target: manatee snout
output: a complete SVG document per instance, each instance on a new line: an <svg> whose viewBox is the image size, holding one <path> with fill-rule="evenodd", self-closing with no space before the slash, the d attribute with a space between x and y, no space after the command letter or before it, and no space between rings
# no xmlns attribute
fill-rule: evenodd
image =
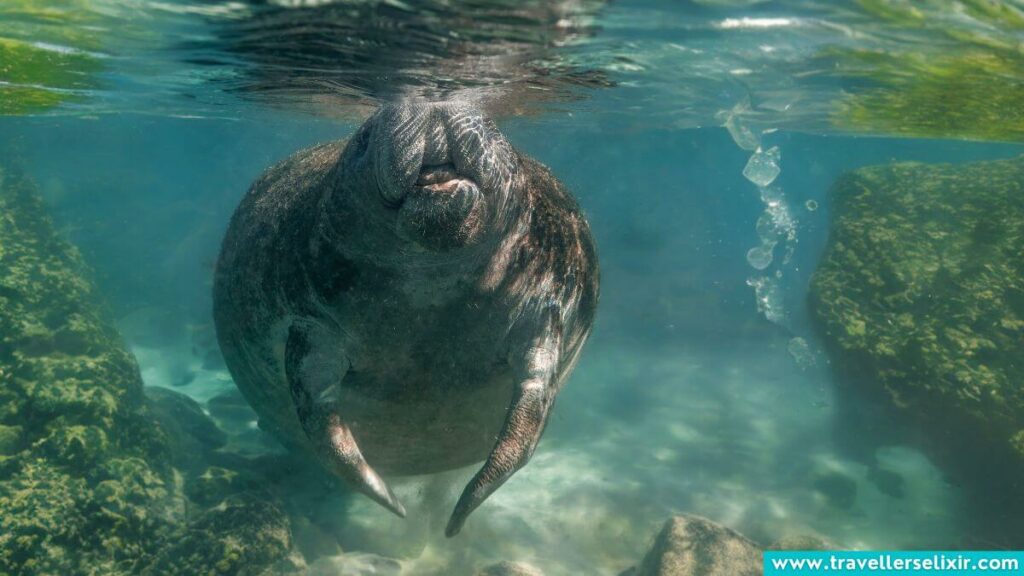
<svg viewBox="0 0 1024 576"><path fill-rule="evenodd" d="M491 121L471 107L457 103L405 102L383 107L364 129L370 130L368 147L371 154L372 169L381 200L386 207L397 211L396 232L401 239L412 242L422 249L441 251L473 244L479 240L495 215L501 211L515 176L516 153Z"/></svg>

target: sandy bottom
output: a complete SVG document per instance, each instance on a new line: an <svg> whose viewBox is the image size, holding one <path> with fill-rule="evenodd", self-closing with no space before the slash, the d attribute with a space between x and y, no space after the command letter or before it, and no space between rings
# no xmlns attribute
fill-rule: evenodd
<svg viewBox="0 0 1024 576"><path fill-rule="evenodd" d="M615 343L598 334L592 341L578 369L557 402L549 428L531 463L514 477L471 517L461 535L447 540L442 532L457 495L474 469L396 482L396 488L410 513L406 521L395 518L366 499L356 499L338 537L345 552L370 552L402 560L402 574L471 574L480 565L499 560L522 560L543 569L548 576L579 574L615 574L639 561L661 523L673 513L702 514L765 544L786 536L816 535L848 548L913 548L949 546L959 540L961 495L919 451L897 444L876 449L872 465L844 456L836 443L835 411L828 366L819 354L811 366L800 366L787 351L788 339L743 343L719 349L676 342L653 347ZM157 342L136 337L147 323L127 321L121 324L138 358L147 385L172 387L203 402L233 387L229 375L195 345L195 335L186 330ZM271 444L265 440L236 444L252 451Z"/></svg>

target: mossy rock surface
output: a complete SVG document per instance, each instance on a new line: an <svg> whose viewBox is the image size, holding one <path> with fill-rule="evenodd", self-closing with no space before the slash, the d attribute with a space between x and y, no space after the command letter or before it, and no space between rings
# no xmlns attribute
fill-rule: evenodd
<svg viewBox="0 0 1024 576"><path fill-rule="evenodd" d="M142 382L136 364L95 304L93 290L77 250L58 237L30 180L8 170L0 170L0 421L5 459L0 467L0 574L50 574L131 573L138 558L154 546L177 512L171 504L172 471L165 457L165 439L159 429L152 426L142 406Z"/></svg>
<svg viewBox="0 0 1024 576"><path fill-rule="evenodd" d="M953 448L953 457L989 459L994 467L1024 464L1020 440L1024 424L1024 279L1024 159L1020 158L960 165L895 164L858 169L841 177L833 191L833 214L829 244L811 283L810 306L840 373L858 375L852 381L902 411L907 420L927 431L936 442Z"/></svg>
<svg viewBox="0 0 1024 576"><path fill-rule="evenodd" d="M263 492L244 492L229 497L208 510L192 523L187 531L161 552L154 562L143 571L143 575L164 576L178 575L185 576L255 575L263 573L267 566L284 557L290 548L292 538L289 520L278 501L271 494Z"/></svg>
<svg viewBox="0 0 1024 576"><path fill-rule="evenodd" d="M96 304L88 272L76 250L57 236L31 181L0 167L0 575L44 575L200 574L257 574L287 554L291 545L289 519L271 499L236 494L257 483L241 472L218 467L206 477L184 473L174 468L176 457L186 439L209 453L224 442L223 435L190 400L175 397L153 404L161 419L147 409L138 366ZM159 568L168 562L168 542L179 555L171 558L183 571L172 572ZM188 495L202 492L204 501L189 502ZM181 437L173 444L165 429ZM176 418L179 428L167 427Z"/></svg>

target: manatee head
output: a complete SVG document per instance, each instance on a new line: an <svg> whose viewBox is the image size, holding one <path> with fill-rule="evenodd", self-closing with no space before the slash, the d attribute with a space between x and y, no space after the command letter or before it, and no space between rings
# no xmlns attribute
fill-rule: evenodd
<svg viewBox="0 0 1024 576"><path fill-rule="evenodd" d="M408 101L383 106L362 125L349 142L341 160L342 176L349 184L356 182L353 193L361 195L360 204L369 208L392 230L397 241L407 243L412 249L442 252L477 244L510 219L519 180L518 156L494 123L471 105L455 102Z"/></svg>

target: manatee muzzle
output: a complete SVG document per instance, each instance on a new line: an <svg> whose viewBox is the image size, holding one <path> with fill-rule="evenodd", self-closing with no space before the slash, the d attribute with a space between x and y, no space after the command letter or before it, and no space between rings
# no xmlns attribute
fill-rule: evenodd
<svg viewBox="0 0 1024 576"><path fill-rule="evenodd" d="M384 205L397 210L396 234L418 248L442 251L475 243L487 225L488 207L500 205L508 192L515 161L514 151L492 122L472 108L449 102L441 103L408 102L384 106L374 118L372 148L377 186Z"/></svg>
<svg viewBox="0 0 1024 576"><path fill-rule="evenodd" d="M455 102L438 103L412 101L386 105L369 121L374 123L372 144L376 181L382 200L391 207L398 207L415 188L460 180L474 184L483 194L490 196L504 192L514 171L514 151L492 122L472 107Z"/></svg>

